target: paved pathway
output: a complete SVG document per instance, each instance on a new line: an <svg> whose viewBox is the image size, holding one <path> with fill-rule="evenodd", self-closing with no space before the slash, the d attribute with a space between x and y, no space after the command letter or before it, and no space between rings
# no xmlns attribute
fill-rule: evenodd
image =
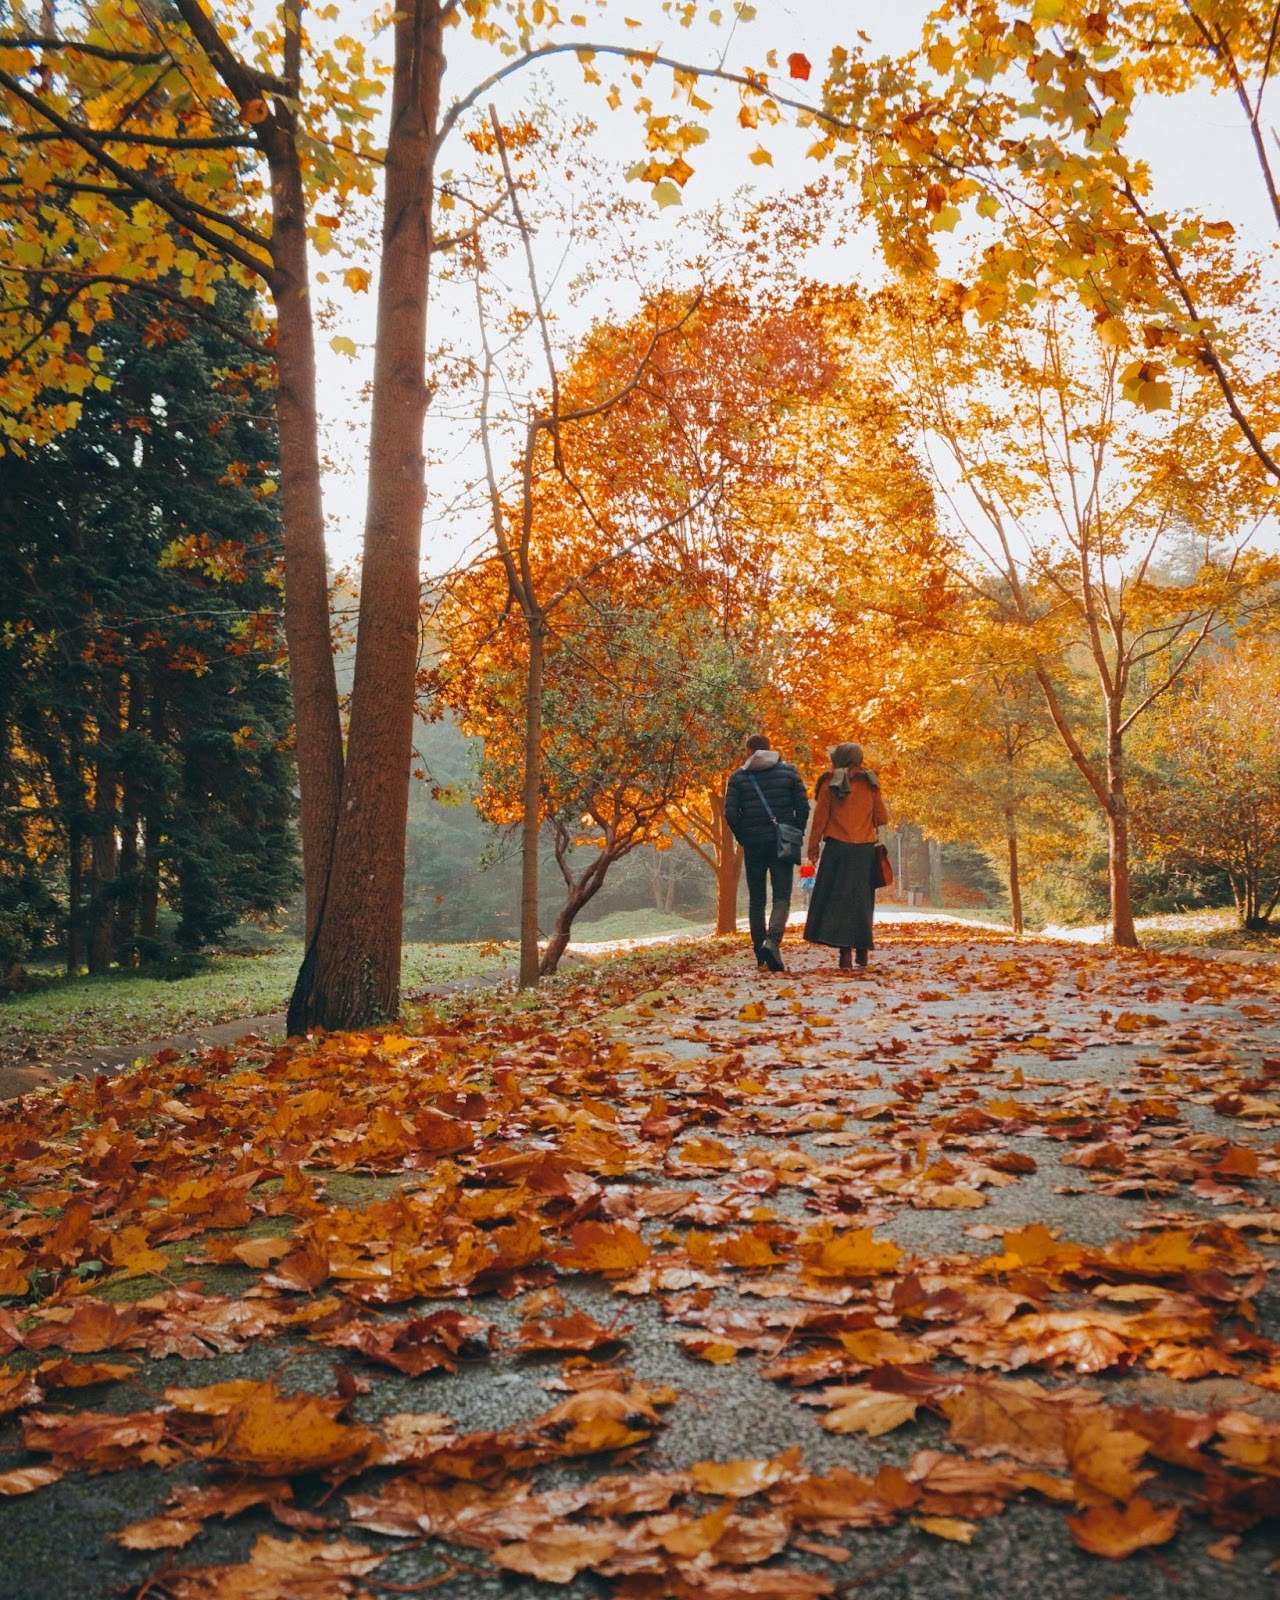
<svg viewBox="0 0 1280 1600"><path fill-rule="evenodd" d="M786 944L790 972L770 979L739 957L715 957L623 1005L578 1012L520 1042L473 1025L469 1058L516 1069L531 1096L544 1081L602 1131L614 1114L644 1159L604 1184L603 1218L639 1218L656 1255L628 1281L562 1277L568 1307L627 1324L622 1359L643 1383L679 1393L651 1442L621 1470L685 1472L698 1461L779 1460L797 1446L809 1473L852 1473L917 1495L932 1452L955 1450L937 1382L1029 1375L1051 1395L1227 1419L1240 1438L1280 1415L1280 1300L1267 1277L1280 1239L1280 973L1187 957L1002 939L968 929L896 922L865 976L837 973L832 954ZM1190 1511L1210 1480L1192 1472L1152 1493L1191 1496L1177 1538L1119 1565L1079 1550L1051 1493L1014 1501L937 1493L933 1513L809 1532L785 1559L825 1588L752 1588L763 1568L729 1569L721 1590L711 1561L689 1595L829 1593L872 1600L963 1600L993 1590L1010 1600L1259 1600L1275 1592L1275 1541L1237 1506L1214 1526ZM124 1521L153 1514L170 1482L149 1470L65 1481L0 1505L0 1598L88 1600L159 1566L107 1542ZM371 1392L355 1408L368 1422L402 1411L446 1413L460 1430L504 1429L546 1412L555 1365L512 1355L415 1380L354 1365ZM137 1378L143 1392L274 1373L287 1353L290 1384L326 1392L334 1382L333 1352L268 1344L202 1361L145 1361ZM869 1370L928 1401L917 1420L876 1437L822 1426L842 1385L862 1395ZM906 1253L891 1268L825 1270L797 1243L825 1225L842 1238L865 1229ZM450 1600L554 1593L531 1578L495 1572L474 1544L454 1553L471 1563L436 1590ZM242 1560L270 1520L258 1513L206 1530L175 1565ZM394 1553L367 1584L427 1585L440 1571L435 1544L408 1549L359 1527L348 1535ZM1058 1235L1023 1242L1026 1266L982 1281L983 1263L1039 1222ZM583 1573L562 1588L571 1597L666 1592ZM482 1295L467 1306L509 1337L520 1321L514 1302ZM507 1135L511 1151L556 1149L555 1123ZM1035 1274L1074 1248L1074 1289L1060 1292ZM582 1089L548 1074L558 1047L582 1061ZM138 1387L115 1384L103 1409L136 1409ZM1237 1248L1261 1269L1247 1282L1225 1270ZM1256 1447L1266 1482L1280 1467L1275 1443ZM763 1527L777 1515L771 1500L742 1502ZM777 1268L761 1268L754 1238L782 1251ZM551 1482L581 1483L584 1469L565 1462Z"/></svg>

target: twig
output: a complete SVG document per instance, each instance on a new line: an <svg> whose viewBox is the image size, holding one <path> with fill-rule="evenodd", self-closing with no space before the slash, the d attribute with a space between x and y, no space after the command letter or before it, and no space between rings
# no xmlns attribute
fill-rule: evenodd
<svg viewBox="0 0 1280 1600"><path fill-rule="evenodd" d="M919 1554L919 1548L914 1548L886 1566L848 1581L837 1588L834 1592L837 1597L845 1596L853 1591L892 1573L908 1564Z"/></svg>

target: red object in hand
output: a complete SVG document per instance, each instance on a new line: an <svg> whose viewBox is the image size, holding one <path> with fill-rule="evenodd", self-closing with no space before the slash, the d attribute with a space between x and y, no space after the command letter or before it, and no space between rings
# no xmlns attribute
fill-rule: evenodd
<svg viewBox="0 0 1280 1600"><path fill-rule="evenodd" d="M803 880L814 876L816 870L813 862L805 861L800 868L800 875Z"/></svg>

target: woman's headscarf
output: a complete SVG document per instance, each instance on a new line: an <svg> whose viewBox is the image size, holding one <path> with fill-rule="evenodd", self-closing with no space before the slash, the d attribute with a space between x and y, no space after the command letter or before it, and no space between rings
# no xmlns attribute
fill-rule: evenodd
<svg viewBox="0 0 1280 1600"><path fill-rule="evenodd" d="M863 752L861 746L854 742L842 742L831 750L832 775L830 781L830 788L833 795L842 798L850 791L853 771L857 769L859 777L867 781L872 788L878 788L878 781L873 773L863 769Z"/></svg>

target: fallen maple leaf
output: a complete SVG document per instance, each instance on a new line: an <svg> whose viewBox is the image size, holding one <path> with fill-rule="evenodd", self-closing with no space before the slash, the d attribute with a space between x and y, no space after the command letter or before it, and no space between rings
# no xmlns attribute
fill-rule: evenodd
<svg viewBox="0 0 1280 1600"><path fill-rule="evenodd" d="M55 1307L43 1313L43 1322L25 1333L25 1346L32 1351L56 1347L68 1352L95 1353L110 1349L143 1347L145 1340L143 1316L137 1305L119 1306L97 1299L82 1299L69 1307Z"/></svg>
<svg viewBox="0 0 1280 1600"><path fill-rule="evenodd" d="M836 1406L822 1420L823 1428L841 1434L863 1433L873 1438L887 1433L915 1418L918 1402L903 1396L879 1392L869 1389L835 1388L824 1391L824 1399L837 1399Z"/></svg>
<svg viewBox="0 0 1280 1600"><path fill-rule="evenodd" d="M1158 1506L1138 1495L1122 1508L1111 1505L1096 1506L1079 1516L1068 1515L1067 1521L1076 1544L1090 1553L1113 1559L1123 1559L1144 1548L1165 1543L1176 1534L1181 1510L1176 1506Z"/></svg>
<svg viewBox="0 0 1280 1600"><path fill-rule="evenodd" d="M145 1229L137 1224L122 1229L112 1235L107 1258L114 1269L124 1273L126 1278L162 1275L169 1273L173 1264L168 1257L151 1246Z"/></svg>
<svg viewBox="0 0 1280 1600"><path fill-rule="evenodd" d="M22 1419L23 1444L27 1449L49 1453L56 1466L107 1472L142 1463L167 1466L180 1458L181 1452L165 1441L166 1419L161 1413L148 1412L123 1415L83 1412L68 1416L29 1411Z"/></svg>
<svg viewBox="0 0 1280 1600"><path fill-rule="evenodd" d="M620 1529L596 1525L592 1527L565 1524L536 1530L524 1541L502 1546L493 1552L493 1562L506 1569L527 1574L542 1581L563 1584L570 1582L578 1573L603 1561L616 1550L620 1537Z"/></svg>
<svg viewBox="0 0 1280 1600"><path fill-rule="evenodd" d="M35 1370L35 1374L45 1389L85 1387L104 1382L123 1381L135 1377L136 1369L132 1364L123 1362L78 1362L65 1358L43 1362Z"/></svg>
<svg viewBox="0 0 1280 1600"><path fill-rule="evenodd" d="M302 1472L341 1468L354 1469L363 1463L377 1442L377 1436L368 1428L335 1420L346 1401L307 1394L283 1395L270 1381L255 1385L255 1391L227 1414L220 1432L207 1449L208 1454L251 1473L281 1478Z"/></svg>
<svg viewBox="0 0 1280 1600"><path fill-rule="evenodd" d="M1142 1483L1153 1475L1149 1472L1137 1472L1137 1466L1147 1452L1148 1442L1145 1437L1115 1424L1109 1415L1102 1413L1090 1413L1072 1422L1067 1443L1068 1461L1074 1476L1077 1501L1084 1506L1131 1500Z"/></svg>
<svg viewBox="0 0 1280 1600"><path fill-rule="evenodd" d="M650 1258L650 1248L637 1229L622 1223L582 1222L570 1229L568 1244L553 1252L551 1258L557 1266L567 1271L597 1272L607 1276L625 1276L635 1271Z"/></svg>
<svg viewBox="0 0 1280 1600"><path fill-rule="evenodd" d="M264 1533L256 1540L247 1564L167 1570L163 1589L168 1600L338 1600L358 1594L353 1582L373 1572L386 1558L386 1554L344 1539L328 1542L278 1539Z"/></svg>
<svg viewBox="0 0 1280 1600"><path fill-rule="evenodd" d="M356 1323L319 1336L326 1345L357 1350L367 1358L415 1378L435 1369L456 1373L459 1359L484 1359L494 1347L496 1339L492 1325L484 1320L449 1309L416 1319L373 1323Z"/></svg>
<svg viewBox="0 0 1280 1600"><path fill-rule="evenodd" d="M959 1393L943 1396L938 1405L950 1423L950 1439L981 1456L1008 1455L1028 1464L1061 1467L1067 1465L1067 1443L1071 1418L1071 1412L1032 1382L989 1379L966 1385Z"/></svg>
<svg viewBox="0 0 1280 1600"><path fill-rule="evenodd" d="M799 1447L794 1447L771 1459L741 1459L720 1463L709 1461L696 1463L688 1470L692 1488L698 1493L735 1498L741 1498L756 1494L797 1473L801 1466L801 1453Z"/></svg>
<svg viewBox="0 0 1280 1600"><path fill-rule="evenodd" d="M575 1455L615 1450L644 1441L661 1419L653 1407L636 1393L611 1389L587 1389L564 1400L530 1425L527 1431L555 1441L558 1454Z"/></svg>
<svg viewBox="0 0 1280 1600"><path fill-rule="evenodd" d="M798 1242L799 1252L810 1274L823 1277L871 1277L893 1272L904 1253L893 1241L874 1239L870 1227L837 1233L828 1222L809 1229Z"/></svg>
<svg viewBox="0 0 1280 1600"><path fill-rule="evenodd" d="M721 1170L726 1170L738 1164L738 1158L730 1148L719 1141L703 1137L695 1137L684 1142L671 1158L683 1164Z"/></svg>
<svg viewBox="0 0 1280 1600"><path fill-rule="evenodd" d="M542 1321L527 1321L521 1325L517 1338L520 1348L527 1351L558 1350L589 1352L611 1343L619 1342L629 1330L629 1324L616 1328L603 1326L584 1311L576 1310L569 1315Z"/></svg>

